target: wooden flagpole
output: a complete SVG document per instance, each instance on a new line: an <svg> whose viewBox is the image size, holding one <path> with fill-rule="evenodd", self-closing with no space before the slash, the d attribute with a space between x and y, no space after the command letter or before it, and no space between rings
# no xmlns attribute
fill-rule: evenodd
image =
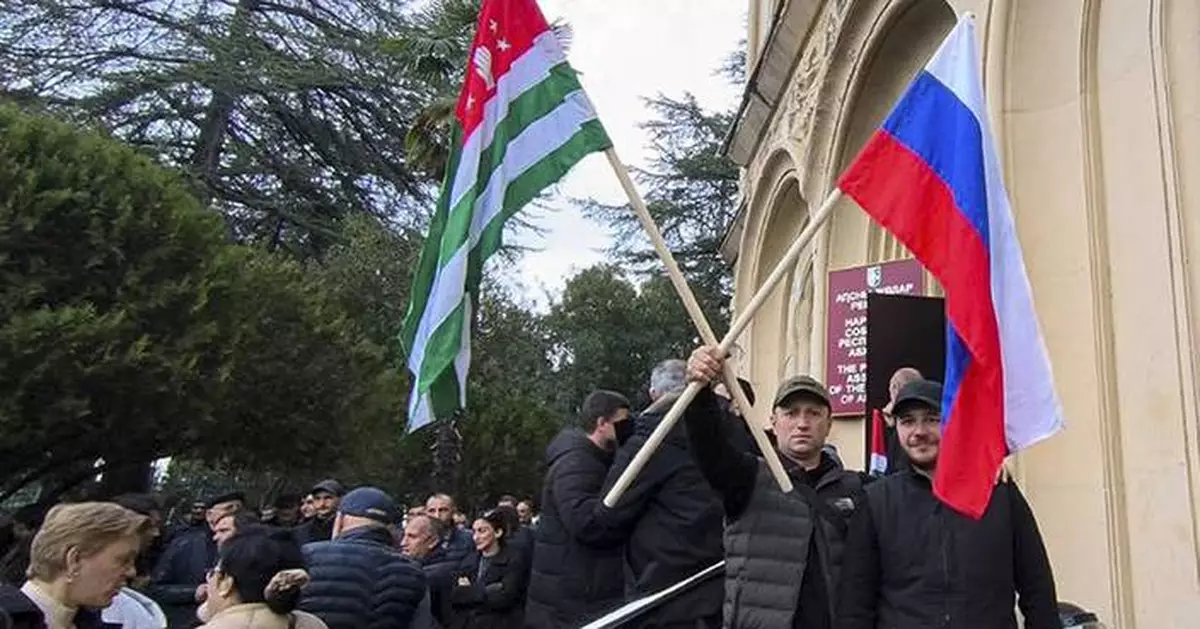
<svg viewBox="0 0 1200 629"><path fill-rule="evenodd" d="M619 159L614 148L609 148L605 153L637 216L667 270L670 279L700 335L704 345L716 345L718 341L695 297L635 185L626 167ZM737 377L732 366L727 360L724 364L724 377L727 387L740 411L772 474L782 491L786 493L793 490L793 485L763 428L751 419L751 404L737 381Z"/></svg>
<svg viewBox="0 0 1200 629"><path fill-rule="evenodd" d="M841 190L835 187L754 295L744 311L739 313L719 347L726 354L774 290L795 264L801 253L812 240L831 215L841 195ZM604 504L609 507L614 507L681 416L684 410L702 387L701 383L691 382L683 392L605 497ZM729 389L738 388L735 380Z"/></svg>

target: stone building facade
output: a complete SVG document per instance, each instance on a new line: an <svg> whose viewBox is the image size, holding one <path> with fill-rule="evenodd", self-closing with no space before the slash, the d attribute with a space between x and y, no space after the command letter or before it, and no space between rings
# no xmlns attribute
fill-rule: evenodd
<svg viewBox="0 0 1200 629"><path fill-rule="evenodd" d="M1034 505L1054 564L1061 597L1097 611L1109 627L1151 629L1200 626L1200 361L1200 3L1195 0L749 0L749 85L726 151L743 167L742 210L724 246L736 269L735 309L742 308L832 188L835 180L963 11L976 13L989 105L1038 312L1068 420L1066 432L1014 458L1011 465ZM844 201L741 340L741 369L762 392L792 373L824 374L826 279L830 271L910 256L848 199ZM833 436L849 464L862 467L863 418L838 419Z"/></svg>

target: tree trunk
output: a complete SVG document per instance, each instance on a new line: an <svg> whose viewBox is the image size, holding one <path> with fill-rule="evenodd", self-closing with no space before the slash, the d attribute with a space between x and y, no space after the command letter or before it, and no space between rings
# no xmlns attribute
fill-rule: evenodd
<svg viewBox="0 0 1200 629"><path fill-rule="evenodd" d="M458 466L461 460L461 437L456 428L457 418L462 412L456 412L456 418L442 421L437 424L434 445L433 461L434 465L433 476L436 491L456 495L458 488Z"/></svg>
<svg viewBox="0 0 1200 629"><path fill-rule="evenodd" d="M211 189L215 184L231 116L238 102L240 95L230 90L228 85L211 85L212 96L200 131L192 161L197 176L204 185L198 196L207 204L213 199ZM239 0L232 18L227 39L231 45L218 47L218 64L227 67L236 67L241 61L224 51L241 49L231 43L247 37L250 24L250 14L257 8L258 0Z"/></svg>

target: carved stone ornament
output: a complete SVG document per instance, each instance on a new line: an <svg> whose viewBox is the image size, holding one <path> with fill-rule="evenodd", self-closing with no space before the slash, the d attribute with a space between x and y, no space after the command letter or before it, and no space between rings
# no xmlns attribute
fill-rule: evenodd
<svg viewBox="0 0 1200 629"><path fill-rule="evenodd" d="M779 148L795 143L801 153L806 149L811 132L815 111L819 104L819 94L839 33L853 0L826 0L803 50L801 59L789 81L789 85L770 123L770 128L766 141L750 164L747 182L752 186L759 185L763 169L772 154Z"/></svg>
<svg viewBox="0 0 1200 629"><path fill-rule="evenodd" d="M822 13L808 41L784 101L785 112L779 126L788 130L790 138L799 142L802 149L806 147L812 132L813 119L819 103L820 88L823 83L841 29L852 0L826 0L822 7Z"/></svg>

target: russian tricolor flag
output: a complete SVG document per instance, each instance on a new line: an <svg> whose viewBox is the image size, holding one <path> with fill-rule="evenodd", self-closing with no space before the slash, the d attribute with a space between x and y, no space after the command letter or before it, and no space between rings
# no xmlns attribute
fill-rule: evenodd
<svg viewBox="0 0 1200 629"><path fill-rule="evenodd" d="M874 219L896 236L939 281L945 292L947 316L947 354L943 401L942 442L934 482L934 493L954 509L978 519L985 510L1005 456L1057 433L1063 426L1063 416L1037 318L985 105L972 15L959 22L837 184Z"/></svg>
<svg viewBox="0 0 1200 629"><path fill-rule="evenodd" d="M868 465L868 472L873 476L882 476L886 474L888 467L885 424L882 411L875 408L872 415L872 421L870 459Z"/></svg>

